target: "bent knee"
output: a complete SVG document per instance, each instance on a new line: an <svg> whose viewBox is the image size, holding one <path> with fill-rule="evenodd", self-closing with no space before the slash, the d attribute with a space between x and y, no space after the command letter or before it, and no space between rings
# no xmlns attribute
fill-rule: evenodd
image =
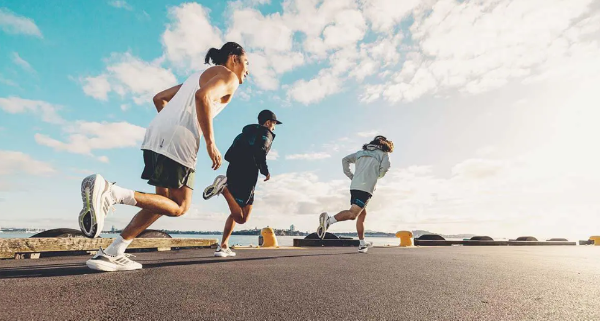
<svg viewBox="0 0 600 321"><path fill-rule="evenodd" d="M189 209L189 205L183 205L174 209L170 214L171 214L170 216L178 217L184 215Z"/></svg>
<svg viewBox="0 0 600 321"><path fill-rule="evenodd" d="M238 224L244 224L248 221L248 217L246 216L241 216L243 217L238 217L234 218L234 221Z"/></svg>
<svg viewBox="0 0 600 321"><path fill-rule="evenodd" d="M232 212L230 215L233 220L238 224L244 224L246 221L242 213L243 212Z"/></svg>

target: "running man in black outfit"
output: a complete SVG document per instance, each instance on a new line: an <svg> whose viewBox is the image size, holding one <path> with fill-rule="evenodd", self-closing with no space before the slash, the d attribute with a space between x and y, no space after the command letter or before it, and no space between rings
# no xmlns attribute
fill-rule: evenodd
<svg viewBox="0 0 600 321"><path fill-rule="evenodd" d="M276 117L274 113L268 110L262 110L258 116L258 123L245 126L240 134L235 139L225 155L225 160L229 162L226 176L220 175L215 178L214 182L206 188L203 195L204 199L208 199L215 195L221 194L225 197L231 212L225 224L222 241L213 255L220 257L225 257L237 255L228 247L228 240L236 223L243 224L247 222L252 209L254 198L254 191L257 181L259 172L266 177L264 181L269 181L270 175L266 158L275 137L274 131L277 124L282 124Z"/></svg>

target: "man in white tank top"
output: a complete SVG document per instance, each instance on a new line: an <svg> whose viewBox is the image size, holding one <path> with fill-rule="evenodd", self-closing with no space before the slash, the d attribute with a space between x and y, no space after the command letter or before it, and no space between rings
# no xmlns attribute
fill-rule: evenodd
<svg viewBox="0 0 600 321"><path fill-rule="evenodd" d="M229 103L238 87L248 77L248 62L244 49L236 43L228 42L220 49L210 48L204 62L216 64L203 72L191 75L184 83L158 93L153 100L158 113L148 127L142 145L145 166L141 177L156 188L156 194L146 194L123 188L107 181L99 174L89 176L84 179L81 186L83 208L79 216L79 224L82 231L88 237L96 237L102 232L105 217L114 204L124 204L141 208L121 234L106 250L100 249L94 257L86 262L88 268L104 271L119 271L141 269L142 265L129 259L125 251L132 240L163 215L176 217L185 214L191 204L196 163L200 142L200 137L204 137L208 155L212 162L212 169L217 170L221 165L222 157L215 143L212 119Z"/></svg>

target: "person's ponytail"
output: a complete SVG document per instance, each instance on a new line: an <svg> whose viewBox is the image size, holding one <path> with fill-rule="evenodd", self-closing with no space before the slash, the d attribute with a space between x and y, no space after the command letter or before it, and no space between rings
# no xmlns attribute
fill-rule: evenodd
<svg viewBox="0 0 600 321"><path fill-rule="evenodd" d="M210 48L207 53L205 57L205 63L208 64L212 62L215 65L222 65L223 63L220 50L215 48Z"/></svg>
<svg viewBox="0 0 600 321"><path fill-rule="evenodd" d="M224 44L221 49L211 48L208 51L205 57L205 63L208 64L212 61L213 65L226 65L229 56L233 55L239 57L245 53L244 49L238 44L234 42L229 42Z"/></svg>

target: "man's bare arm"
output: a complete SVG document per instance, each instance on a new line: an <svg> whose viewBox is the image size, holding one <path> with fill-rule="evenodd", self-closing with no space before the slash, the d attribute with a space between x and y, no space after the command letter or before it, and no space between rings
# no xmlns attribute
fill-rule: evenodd
<svg viewBox="0 0 600 321"><path fill-rule="evenodd" d="M239 83L237 76L230 72L220 72L212 78L196 92L195 96L197 117L202 132L206 143L209 156L213 162L212 169L219 169L221 162L221 157L220 153L216 147L215 142L213 129L211 104L215 101L221 101L224 97L231 96L237 90Z"/></svg>
<svg viewBox="0 0 600 321"><path fill-rule="evenodd" d="M175 86L160 92L153 97L153 101L156 108L159 113L166 105L175 95L179 90L181 88L182 84Z"/></svg>

